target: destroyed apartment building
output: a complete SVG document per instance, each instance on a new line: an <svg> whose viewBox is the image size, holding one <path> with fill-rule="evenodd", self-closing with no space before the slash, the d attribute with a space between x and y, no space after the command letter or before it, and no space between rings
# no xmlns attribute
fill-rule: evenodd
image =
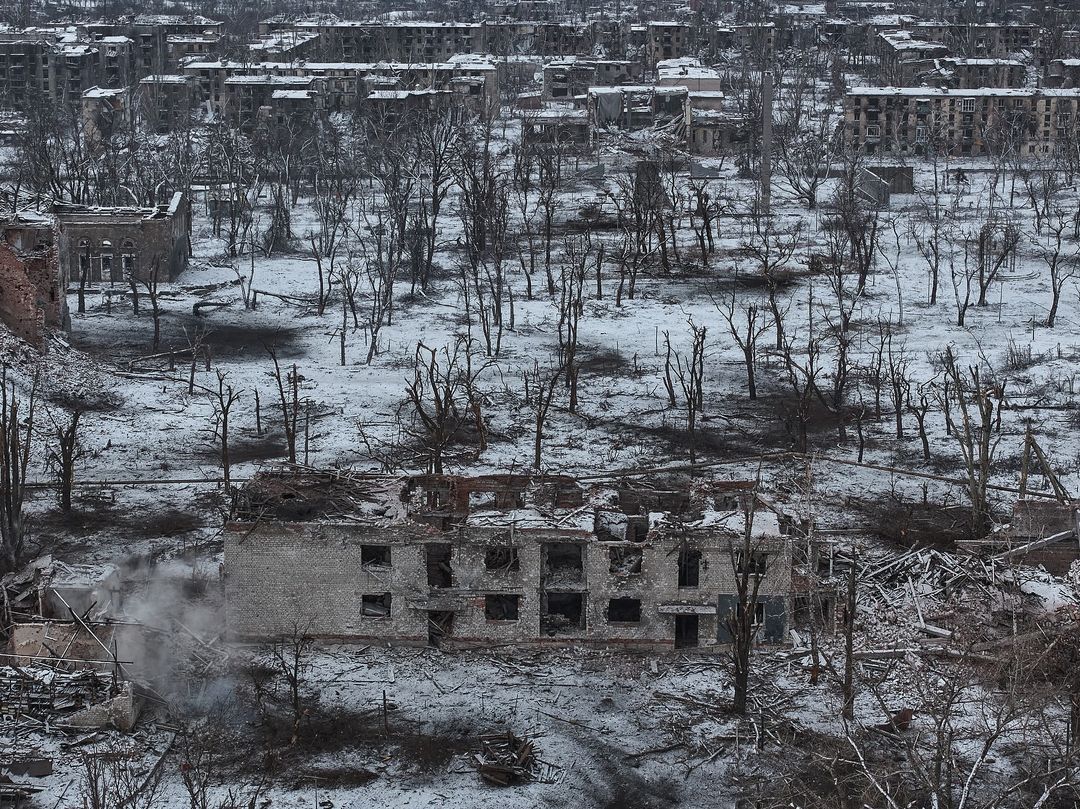
<svg viewBox="0 0 1080 809"><path fill-rule="evenodd" d="M241 641L303 633L316 638L422 645L553 644L587 643L649 649L725 648L730 618L742 608L736 582L746 580L757 584L754 611L758 642L782 643L789 623L792 577L790 522L756 492L752 481L715 481L686 490L664 491L638 484L583 486L569 477L504 475L388 477L286 470L260 473L238 493L225 533L225 587L229 636Z"/></svg>

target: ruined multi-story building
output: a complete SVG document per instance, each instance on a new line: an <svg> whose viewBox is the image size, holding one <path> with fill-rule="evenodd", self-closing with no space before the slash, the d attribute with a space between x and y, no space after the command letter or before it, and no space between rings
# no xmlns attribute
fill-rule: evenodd
<svg viewBox="0 0 1080 809"><path fill-rule="evenodd" d="M131 40L132 61L134 72L130 82L147 75L173 72L184 58L192 56L204 56L216 48L225 31L225 23L196 15L139 14L133 17L90 23L85 27L92 40L101 41L109 37L126 37Z"/></svg>
<svg viewBox="0 0 1080 809"><path fill-rule="evenodd" d="M171 281L186 268L189 256L190 212L187 198L177 191L168 204L149 208L129 207L109 208L64 204L53 206L59 233L58 245L60 269L63 276L81 282L128 283L133 279L144 281Z"/></svg>
<svg viewBox="0 0 1080 809"><path fill-rule="evenodd" d="M751 603L761 642L783 642L790 614L792 567L789 522L755 492L753 482L712 482L685 492L629 485L585 489L569 477L497 475L473 477L425 476L402 478L285 471L258 475L239 492L225 534L225 584L229 635L239 639L268 638L301 631L315 637L414 644L451 642L458 645L594 643L646 648L721 647L730 640L730 620ZM737 578L755 584L756 600L738 597Z"/></svg>
<svg viewBox="0 0 1080 809"><path fill-rule="evenodd" d="M1013 54L1038 48L1043 29L1035 24L1004 24L988 23L974 24L921 21L912 24L910 29L915 37L944 45L957 55L972 58L1005 58Z"/></svg>
<svg viewBox="0 0 1080 809"><path fill-rule="evenodd" d="M319 108L330 112L355 110L373 90L449 90L463 106L475 109L485 108L497 98L499 67L481 56L455 56L451 61L435 63L359 62L272 62L244 63L231 61L187 63L182 73L195 79L196 102L248 126L262 105L272 104L274 90L302 90L316 94L321 100Z"/></svg>
<svg viewBox="0 0 1080 809"><path fill-rule="evenodd" d="M1006 150L1023 155L1052 154L1059 147L1077 143L1076 119L1080 106L1080 89L1015 89L977 88L958 90L924 87L858 87L849 89L845 97L845 121L846 139L850 146L866 153L892 152L926 154L931 150L961 156L974 156Z"/></svg>
<svg viewBox="0 0 1080 809"><path fill-rule="evenodd" d="M67 329L70 324L65 295L66 281L58 262L52 219L40 215L25 212L10 214L0 220L0 322L16 335L34 345L41 345L46 328Z"/></svg>
<svg viewBox="0 0 1080 809"><path fill-rule="evenodd" d="M587 102L591 124L595 129L614 128L629 130L663 128L671 134L681 138L686 136L690 110L688 89L685 85L665 86L655 85L623 85L612 87L589 87Z"/></svg>
<svg viewBox="0 0 1080 809"><path fill-rule="evenodd" d="M194 76L169 74L147 76L140 80L136 95L138 113L143 123L153 131L159 134L164 134L188 128L191 123L191 117L196 105L196 80Z"/></svg>
<svg viewBox="0 0 1080 809"><path fill-rule="evenodd" d="M948 47L939 42L918 37L906 30L896 30L881 33L876 40L876 52L880 62L880 77L883 84L902 86L909 86L917 83L915 78L922 73L933 68L936 60L947 57L949 53Z"/></svg>
<svg viewBox="0 0 1080 809"><path fill-rule="evenodd" d="M1005 59L947 58L935 60L931 68L917 75L917 82L929 85L959 89L995 87L1000 88L1022 88L1027 82L1027 69L1021 61Z"/></svg>
<svg viewBox="0 0 1080 809"><path fill-rule="evenodd" d="M542 75L542 97L544 101L557 100L567 101L577 97L586 95L590 86L608 86L641 81L642 73L641 65L625 60L604 60L581 57L570 57L551 61L544 65Z"/></svg>

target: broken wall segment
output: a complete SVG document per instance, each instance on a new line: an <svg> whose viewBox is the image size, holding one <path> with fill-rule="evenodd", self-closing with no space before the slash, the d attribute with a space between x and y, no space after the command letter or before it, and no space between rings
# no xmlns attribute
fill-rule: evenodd
<svg viewBox="0 0 1080 809"><path fill-rule="evenodd" d="M20 338L37 347L43 345L46 328L67 329L71 325L66 302L66 283L61 271L50 222L36 220L27 222L16 216L0 224L0 322Z"/></svg>

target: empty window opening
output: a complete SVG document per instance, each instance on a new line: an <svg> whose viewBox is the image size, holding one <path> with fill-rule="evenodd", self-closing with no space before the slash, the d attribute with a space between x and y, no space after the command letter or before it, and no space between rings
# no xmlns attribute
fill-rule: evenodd
<svg viewBox="0 0 1080 809"><path fill-rule="evenodd" d="M736 553L736 560L737 572L742 573L749 572L752 575L764 575L766 572L768 554L763 552L750 552L749 559L748 571L743 552L738 550Z"/></svg>
<svg viewBox="0 0 1080 809"><path fill-rule="evenodd" d="M434 488L426 491L426 501L428 509L441 509L447 506L450 501L450 494L448 489L444 488Z"/></svg>
<svg viewBox="0 0 1080 809"><path fill-rule="evenodd" d="M368 594L362 595L362 608L361 612L363 616L374 618L390 618L391 614L391 606L392 596L389 592L378 594Z"/></svg>
<svg viewBox="0 0 1080 809"><path fill-rule="evenodd" d="M520 570L520 562L517 548L512 546L490 548L486 550L484 562L487 571L497 573L516 572Z"/></svg>
<svg viewBox="0 0 1080 809"><path fill-rule="evenodd" d="M642 550L638 548L612 547L609 551L609 572L616 576L628 576L642 574Z"/></svg>
<svg viewBox="0 0 1080 809"><path fill-rule="evenodd" d="M625 537L627 541L636 542L644 542L648 532L648 518L644 516L632 516L627 519L626 535Z"/></svg>
<svg viewBox="0 0 1080 809"><path fill-rule="evenodd" d="M491 621L516 621L519 617L519 602L520 596L515 594L490 594L485 596L485 619Z"/></svg>
<svg viewBox="0 0 1080 809"><path fill-rule="evenodd" d="M361 566L391 566L391 550L389 545L361 545Z"/></svg>
<svg viewBox="0 0 1080 809"><path fill-rule="evenodd" d="M760 626L764 624L765 618L765 602L759 601L754 604L753 619L752 626ZM737 619L741 621L745 612L744 605L740 603L736 605L736 611Z"/></svg>
<svg viewBox="0 0 1080 809"><path fill-rule="evenodd" d="M812 623L816 626L824 626L828 631L831 626L834 606L832 597L824 596L812 597L808 595L796 595L794 599L794 620L798 626L808 626Z"/></svg>
<svg viewBox="0 0 1080 809"><path fill-rule="evenodd" d="M544 570L548 583L568 584L579 583L583 581L583 545L571 543L548 543L543 546L544 552Z"/></svg>
<svg viewBox="0 0 1080 809"><path fill-rule="evenodd" d="M541 617L541 630L549 635L553 635L563 632L571 632L585 629L584 593L548 592L544 594L543 611Z"/></svg>
<svg viewBox="0 0 1080 809"><path fill-rule="evenodd" d="M524 492L507 489L498 491L494 493L495 503L496 508L509 510L522 508L524 505Z"/></svg>
<svg viewBox="0 0 1080 809"><path fill-rule="evenodd" d="M496 496L494 492L480 492L474 491L469 493L469 507L470 511L476 511L491 510L496 508Z"/></svg>
<svg viewBox="0 0 1080 809"><path fill-rule="evenodd" d="M428 645L432 647L438 647L443 638L452 636L454 612L450 611L440 611L432 610L428 612Z"/></svg>
<svg viewBox="0 0 1080 809"><path fill-rule="evenodd" d="M678 562L678 587L699 587L701 559L702 554L700 550L684 548L679 551Z"/></svg>
<svg viewBox="0 0 1080 809"><path fill-rule="evenodd" d="M699 616L695 614L687 615L675 615L675 649L697 647L699 644Z"/></svg>
<svg viewBox="0 0 1080 809"><path fill-rule="evenodd" d="M630 598L613 598L609 600L607 612L607 619L609 623L639 623L641 619L641 603L640 599Z"/></svg>
<svg viewBox="0 0 1080 809"><path fill-rule="evenodd" d="M453 575L451 561L454 546L448 543L438 543L426 545L426 565L428 586L432 588L448 588L453 586Z"/></svg>

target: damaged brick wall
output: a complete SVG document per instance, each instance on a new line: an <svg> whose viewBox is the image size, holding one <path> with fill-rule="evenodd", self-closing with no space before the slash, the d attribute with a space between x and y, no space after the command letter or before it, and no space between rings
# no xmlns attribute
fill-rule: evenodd
<svg viewBox="0 0 1080 809"><path fill-rule="evenodd" d="M50 247L41 252L21 253L5 241L0 241L0 321L19 337L36 346L42 345L45 326L60 328L67 328L67 310L63 287L59 274L55 249Z"/></svg>

